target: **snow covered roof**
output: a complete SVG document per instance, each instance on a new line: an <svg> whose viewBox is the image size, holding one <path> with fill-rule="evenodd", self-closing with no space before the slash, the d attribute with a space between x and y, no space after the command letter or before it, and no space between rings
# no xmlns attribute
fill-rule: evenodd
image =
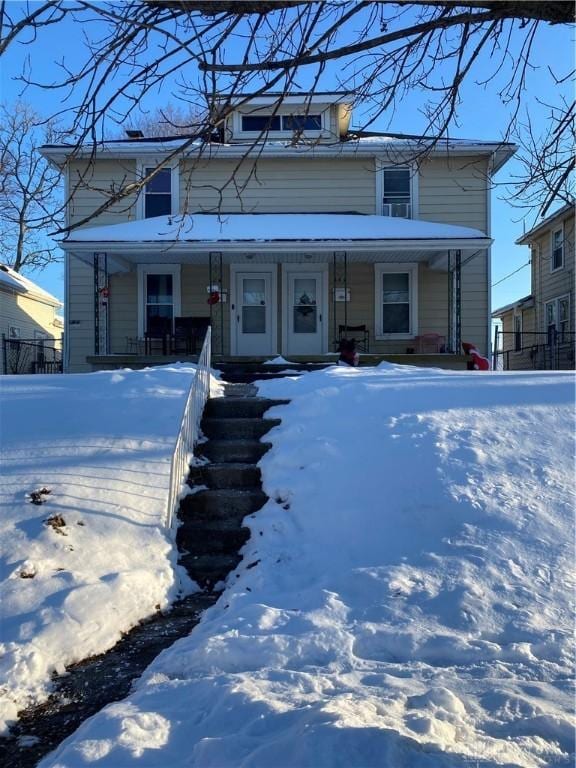
<svg viewBox="0 0 576 768"><path fill-rule="evenodd" d="M157 217L120 224L73 230L62 243L63 247L84 243L168 243L172 242L204 244L217 243L299 243L320 242L324 243L369 242L436 244L444 248L467 247L488 247L492 241L480 230L426 221L373 215L349 214L201 214Z"/></svg>
<svg viewBox="0 0 576 768"><path fill-rule="evenodd" d="M533 306L534 297L531 293L530 295L526 296L492 311L491 316L494 318L498 318L505 313L514 309L521 308L527 309Z"/></svg>
<svg viewBox="0 0 576 768"><path fill-rule="evenodd" d="M5 265L0 264L0 289L23 293L47 303L59 307L63 304L54 296L38 286L37 284Z"/></svg>
<svg viewBox="0 0 576 768"><path fill-rule="evenodd" d="M138 159L148 156L158 159L160 156L181 151L183 157L224 158L240 158L256 152L258 157L289 157L296 156L319 157L376 157L393 152L399 156L413 156L429 149L432 155L488 155L492 157L493 172L497 171L516 151L516 146L509 143L462 139L442 139L430 148L432 139L414 138L402 138L397 134L382 134L358 137L352 133L350 138L340 141L321 143L316 142L295 144L286 139L267 140L260 142L211 143L193 136L123 139L86 144L79 146L71 144L45 145L39 148L41 154L60 168L70 158L94 157L94 153L107 158Z"/></svg>

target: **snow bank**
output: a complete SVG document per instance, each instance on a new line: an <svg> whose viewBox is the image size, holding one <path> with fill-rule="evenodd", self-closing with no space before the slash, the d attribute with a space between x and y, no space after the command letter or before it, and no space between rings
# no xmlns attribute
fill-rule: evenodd
<svg viewBox="0 0 576 768"><path fill-rule="evenodd" d="M171 532L164 529L171 459L187 393L196 369L192 366L176 366L142 371L121 371L79 375L2 377L1 441L3 482L0 491L0 592L1 596L0 723L3 729L22 707L46 696L52 671L64 671L64 666L110 648L140 619L168 605L180 591L194 588L177 564ZM51 493L39 495L40 505L32 504L28 494L45 488Z"/></svg>
<svg viewBox="0 0 576 768"><path fill-rule="evenodd" d="M228 589L195 630L157 657L128 699L103 709L42 763L43 768L154 766L213 768L308 768L514 766L573 766L572 603L573 530L572 491L574 377L568 373L489 374L446 372L384 365L376 369L336 368L261 384L260 395L292 398L291 405L273 410L283 423L270 434L274 447L261 462L269 503L249 520L252 531L240 569L229 577Z"/></svg>

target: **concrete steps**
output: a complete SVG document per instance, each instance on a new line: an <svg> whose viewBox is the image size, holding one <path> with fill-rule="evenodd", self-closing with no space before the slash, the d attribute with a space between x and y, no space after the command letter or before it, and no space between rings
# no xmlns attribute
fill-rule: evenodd
<svg viewBox="0 0 576 768"><path fill-rule="evenodd" d="M247 383L238 383L236 378L225 386L225 396L211 399L207 402L201 426L206 441L197 446L196 453L208 462L191 467L189 485L196 491L183 498L180 504L179 516L181 523L176 537L180 555L180 562L187 570L191 578L207 591L226 579L229 572L237 567L242 558L239 552L250 536L250 529L242 524L244 519L260 510L269 499L261 489L261 473L256 464L271 447L271 443L260 439L282 422L279 418L264 418L270 407L288 404L288 400L273 400L256 396L256 388ZM246 381L251 381L252 372L248 371Z"/></svg>

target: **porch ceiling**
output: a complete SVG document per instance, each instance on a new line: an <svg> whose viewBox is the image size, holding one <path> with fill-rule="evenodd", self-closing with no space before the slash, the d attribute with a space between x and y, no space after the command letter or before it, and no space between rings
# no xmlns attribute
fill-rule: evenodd
<svg viewBox="0 0 576 768"><path fill-rule="evenodd" d="M251 250L247 245L242 249L231 251L222 251L216 248L210 250L222 254L222 263L226 265L286 263L309 264L332 264L335 256L341 261L345 252L347 264L358 263L426 263L429 268L436 271L448 271L448 249L438 250L421 249L415 250L401 250L389 249L384 245L379 249L363 250L350 248L318 251L312 248L305 250ZM108 259L108 273L131 272L140 264L154 264L209 265L211 251L195 252L185 251L181 249L157 248L137 252L103 248L102 244L98 247L94 246L91 251L70 249L70 253L92 267L94 253L106 251ZM482 249L476 248L461 249L463 256L477 252Z"/></svg>

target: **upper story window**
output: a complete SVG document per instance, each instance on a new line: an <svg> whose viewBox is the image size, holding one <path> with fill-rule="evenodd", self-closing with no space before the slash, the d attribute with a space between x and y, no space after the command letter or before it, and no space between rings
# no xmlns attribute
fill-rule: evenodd
<svg viewBox="0 0 576 768"><path fill-rule="evenodd" d="M244 132L256 133L269 132L278 132L291 133L295 131L320 131L322 128L322 114L271 115L273 114L260 114L258 115L242 115L241 120L241 130Z"/></svg>
<svg viewBox="0 0 576 768"><path fill-rule="evenodd" d="M411 218L411 168L404 168L395 167L383 169L383 215L396 217Z"/></svg>
<svg viewBox="0 0 576 768"><path fill-rule="evenodd" d="M554 271L563 268L564 264L564 239L563 228L561 228L552 232L552 241L551 248L552 252L551 263L551 271Z"/></svg>
<svg viewBox="0 0 576 768"><path fill-rule="evenodd" d="M144 217L149 218L159 216L168 215L172 213L172 169L168 168L163 168L146 184L144 198ZM146 176L154 171L154 167L147 167L144 169Z"/></svg>

